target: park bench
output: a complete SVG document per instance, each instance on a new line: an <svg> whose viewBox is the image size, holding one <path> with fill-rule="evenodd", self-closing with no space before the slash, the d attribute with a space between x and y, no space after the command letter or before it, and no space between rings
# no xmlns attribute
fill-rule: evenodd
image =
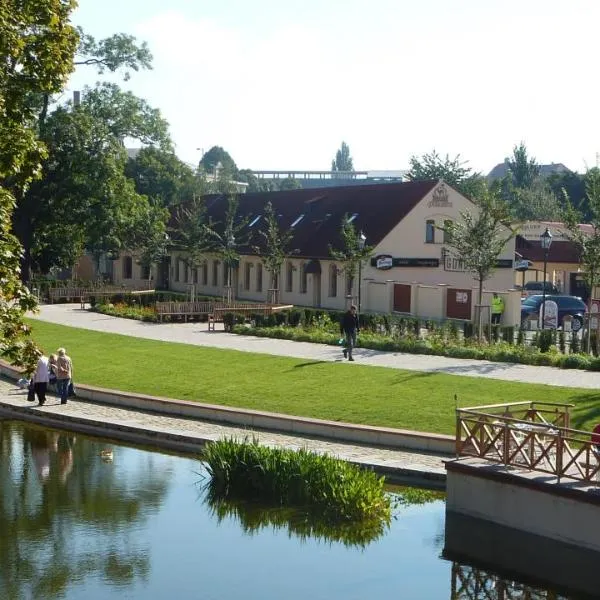
<svg viewBox="0 0 600 600"><path fill-rule="evenodd" d="M168 301L170 302L156 302L156 309L157 315L161 323L164 316L175 317L182 317L186 323L188 318L199 317L207 317L214 312L215 303L208 301L189 302L191 301L177 302Z"/></svg>

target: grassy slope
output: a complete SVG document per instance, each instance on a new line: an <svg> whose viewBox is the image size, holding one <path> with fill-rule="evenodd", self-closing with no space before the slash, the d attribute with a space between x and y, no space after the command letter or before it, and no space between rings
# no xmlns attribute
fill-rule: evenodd
<svg viewBox="0 0 600 600"><path fill-rule="evenodd" d="M313 361L155 341L97 332L37 321L32 321L36 341L49 353L63 345L73 358L76 382L161 396L334 420L454 434L454 394L458 395L460 406L529 400L577 403L572 426L590 430L600 419L600 391L508 382L490 379L407 371L354 364Z"/></svg>

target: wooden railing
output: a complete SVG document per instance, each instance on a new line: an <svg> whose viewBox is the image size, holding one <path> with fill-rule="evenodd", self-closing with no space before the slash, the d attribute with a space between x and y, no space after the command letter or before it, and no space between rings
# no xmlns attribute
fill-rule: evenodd
<svg viewBox="0 0 600 600"><path fill-rule="evenodd" d="M89 303L91 297L100 298L105 298L114 296L119 294L130 295L138 295L151 294L155 293L155 289L148 289L138 290L114 286L90 287L71 287L67 286L63 287L49 288L49 301L52 303L60 299L73 300L78 299L83 309L85 303Z"/></svg>
<svg viewBox="0 0 600 600"><path fill-rule="evenodd" d="M235 302L229 303L209 301L202 302L156 302L156 311L160 321L165 316L172 316L183 317L186 322L188 317L212 317L213 320L221 320L224 313L229 312L233 312L237 314L249 314L256 313L269 314L279 311L293 308L293 305L277 305L247 302Z"/></svg>
<svg viewBox="0 0 600 600"><path fill-rule="evenodd" d="M600 474L600 440L593 433L569 428L571 404L529 402L504 404L457 409L456 444L456 457L474 457L508 466L537 471L555 476L559 482L562 477L589 482L598 478Z"/></svg>

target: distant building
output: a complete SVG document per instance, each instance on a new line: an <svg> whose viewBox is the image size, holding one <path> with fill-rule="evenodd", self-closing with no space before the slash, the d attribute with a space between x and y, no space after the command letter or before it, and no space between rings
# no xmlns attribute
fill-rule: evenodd
<svg viewBox="0 0 600 600"><path fill-rule="evenodd" d="M384 170L362 171L338 171L282 170L251 171L259 179L293 179L299 182L303 189L307 189L385 183L398 183L406 181L407 170Z"/></svg>
<svg viewBox="0 0 600 600"><path fill-rule="evenodd" d="M563 163L552 163L551 164L539 165L540 169L540 177L547 177L554 174L559 174L571 172ZM487 175L487 180L503 178L508 172L508 158L502 163L497 164Z"/></svg>

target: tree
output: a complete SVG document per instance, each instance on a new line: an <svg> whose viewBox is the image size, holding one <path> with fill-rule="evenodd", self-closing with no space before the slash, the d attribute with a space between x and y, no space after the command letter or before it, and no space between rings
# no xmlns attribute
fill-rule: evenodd
<svg viewBox="0 0 600 600"><path fill-rule="evenodd" d="M25 3L19 0L5 0L0 6L0 132L0 257L0 355L16 364L25 366L29 373L34 369L37 349L29 337L29 329L23 322L24 311L35 309L35 300L20 280L20 260L22 249L12 230L11 222L16 200L9 189L16 187L21 190L39 173L40 163L46 152L43 144L37 139L36 118L39 103L33 100L45 94L57 93L62 87L73 68L73 56L77 43L77 33L68 20L76 3L66 0L34 0Z"/></svg>
<svg viewBox="0 0 600 600"><path fill-rule="evenodd" d="M125 169L125 175L134 181L136 192L158 202L165 207L177 205L199 191L196 177L192 169L182 161L170 150L165 151L152 145L141 149L135 157L128 160Z"/></svg>
<svg viewBox="0 0 600 600"><path fill-rule="evenodd" d="M258 230L258 234L262 239L262 243L254 247L255 252L260 255L267 271L271 276L272 283L275 297L270 299L274 303L278 301L279 275L280 275L282 266L287 256L291 255L290 244L294 234L293 230L289 228L285 230L281 228L271 202L265 204L263 226Z"/></svg>
<svg viewBox="0 0 600 600"><path fill-rule="evenodd" d="M578 247L580 254L580 261L584 268L584 279L590 291L588 311L591 311L591 302L594 291L599 282L600 276L600 169L594 168L587 171L585 179L586 198L590 216L588 221L592 231L583 232L579 226L582 221L582 214L569 200L566 195L566 207L562 217L565 227L565 233L569 240ZM586 345L586 352L590 350L590 337L588 333Z"/></svg>
<svg viewBox="0 0 600 600"><path fill-rule="evenodd" d="M332 162L331 170L335 172L349 172L354 171L353 162L350 152L349 146L343 141L342 141L340 149L336 153L335 159Z"/></svg>
<svg viewBox="0 0 600 600"><path fill-rule="evenodd" d="M406 176L410 181L433 180L442 179L468 198L476 198L484 193L485 181L479 172L473 172L471 168L467 167L468 161L462 161L459 154L452 158L448 155L442 157L434 150L430 153L424 154L420 157L412 156L410 160L410 169Z"/></svg>
<svg viewBox="0 0 600 600"><path fill-rule="evenodd" d="M333 259L343 264L343 268L347 282L349 282L349 290L354 297L354 287L356 279L356 275L360 264L371 256L373 250L373 246L365 246L361 249L361 232L357 232L353 223L349 218L348 214L345 214L342 219L340 229L340 235L342 243L342 250L329 246L329 252Z"/></svg>
<svg viewBox="0 0 600 600"><path fill-rule="evenodd" d="M531 188L534 182L540 175L540 166L533 157L529 157L527 149L523 141L518 146L514 145L512 158L507 159L508 176L513 186L520 189Z"/></svg>
<svg viewBox="0 0 600 600"><path fill-rule="evenodd" d="M158 263L166 256L169 237L166 232L166 223L169 215L168 210L164 208L161 204L155 202L151 202L146 205L136 221L136 230L134 238L130 247L136 249L139 253L139 263L145 269L148 274L148 281L151 282L151 268Z"/></svg>
<svg viewBox="0 0 600 600"><path fill-rule="evenodd" d="M521 188L512 188L508 196L512 214L516 220L521 221L534 220L532 221L556 220L560 219L562 208L560 203L554 192L548 183L540 178L534 179L529 187Z"/></svg>
<svg viewBox="0 0 600 600"><path fill-rule="evenodd" d="M215 236L208 221L205 201L202 195L194 195L191 201L184 202L175 209L175 226L172 230L173 246L177 249L185 253L185 262L192 269L197 268L203 263L207 256L213 249Z"/></svg>
<svg viewBox="0 0 600 600"><path fill-rule="evenodd" d="M123 144L123 139L134 139L144 143L151 143L168 150L170 145L166 121L143 100L120 90L115 84L99 84L96 88L87 90L79 106L65 105L50 113L40 128L40 134L49 149L49 156L43 163L41 179L22 192L13 216L14 229L24 248L22 275L24 280L29 280L33 269L46 269L50 266L70 267L84 248L99 257L102 252L118 250L127 247L135 226L136 215L143 215L147 199L136 192L133 180L128 179L125 174L127 157Z"/></svg>
<svg viewBox="0 0 600 600"><path fill-rule="evenodd" d="M299 189L302 189L302 185L298 179L292 177L288 177L283 179L279 182L279 191L287 191Z"/></svg>
<svg viewBox="0 0 600 600"><path fill-rule="evenodd" d="M202 157L198 166L208 175L214 176L218 175L217 170L218 167L227 174L230 179L236 179L238 174L238 168L229 153L219 146L212 146Z"/></svg>
<svg viewBox="0 0 600 600"><path fill-rule="evenodd" d="M249 236L245 232L249 219L238 214L239 202L235 194L230 194L228 201L228 205L223 223L209 223L209 232L212 239L211 249L223 262L226 268L226 286L228 293L227 301L231 302L234 296L232 272L239 262L239 247L246 244Z"/></svg>
<svg viewBox="0 0 600 600"><path fill-rule="evenodd" d="M516 231L509 225L511 218L508 206L498 195L491 191L486 191L478 201L475 214L470 211L461 212L461 220L449 223L441 229L446 233L446 250L461 262L465 270L473 273L478 283L478 306L482 307L483 295L483 284L489 278L496 268L499 256L504 250L508 242L516 235ZM478 318L479 337L482 338L482 315L479 309Z"/></svg>

